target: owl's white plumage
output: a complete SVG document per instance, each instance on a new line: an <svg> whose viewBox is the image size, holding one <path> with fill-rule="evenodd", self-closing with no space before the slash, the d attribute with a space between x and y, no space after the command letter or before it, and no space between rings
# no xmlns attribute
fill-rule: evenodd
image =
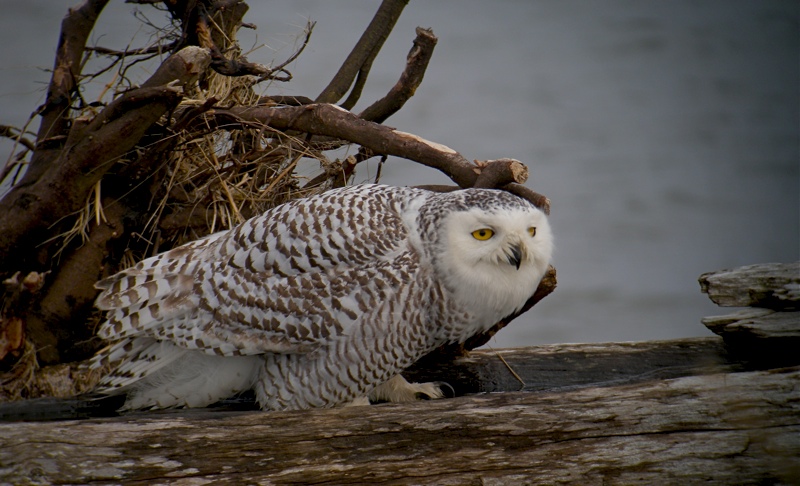
<svg viewBox="0 0 800 486"><path fill-rule="evenodd" d="M346 187L279 206L228 231L221 232L148 259L101 282L97 306L109 311L98 335L112 343L95 357L95 365L112 362L117 368L101 382L100 392L127 393L126 409L206 405L252 388L264 409L290 409L337 406L368 396L398 400L413 398L415 390L435 395L430 385L409 386L397 375L435 347L450 342L462 342L520 309L536 289L550 262L553 240L546 216L529 202L500 190L471 189L446 193L376 185ZM494 233L482 242L472 233L489 228Z"/></svg>

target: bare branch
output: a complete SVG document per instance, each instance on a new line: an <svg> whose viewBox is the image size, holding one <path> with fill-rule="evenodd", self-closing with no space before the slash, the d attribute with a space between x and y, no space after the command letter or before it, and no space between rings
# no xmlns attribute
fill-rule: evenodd
<svg viewBox="0 0 800 486"><path fill-rule="evenodd" d="M14 259L14 255L21 253L28 244L45 240L43 232L62 217L82 207L90 191L117 159L136 145L149 127L165 113L176 106L181 97L178 89L168 86L152 86L157 83L179 84L189 82L205 69L209 61L207 51L196 47L190 47L172 56L141 88L129 91L112 102L92 120L85 123L76 123L67 141L70 145L60 152L59 161L36 181L16 186L0 202L0 271L22 263Z"/></svg>
<svg viewBox="0 0 800 486"><path fill-rule="evenodd" d="M398 131L386 126L363 120L350 112L331 104L314 104L297 107L235 107L225 110L220 109L208 112L215 115L218 124L251 124L255 126L266 125L279 130L296 130L314 135L325 135L356 143L368 148L378 154L394 155L410 159L442 171L462 187L470 187L477 178L477 174L472 170L475 166L455 151L447 147L423 139L414 135Z"/></svg>
<svg viewBox="0 0 800 486"><path fill-rule="evenodd" d="M213 110L209 112L218 126L244 125L249 126L267 126L280 130L296 130L314 135L330 136L361 145L376 154L399 156L442 171L461 187L472 187L479 178L481 167L474 165L453 149L377 123L366 121L350 112L331 104L314 104L295 107L237 107ZM504 166L498 168L496 174L492 168L492 176L500 186L496 186L525 198L544 210L549 212L549 204L546 198L516 183L523 182L527 176L527 171L510 170L516 164L500 162Z"/></svg>
<svg viewBox="0 0 800 486"><path fill-rule="evenodd" d="M107 48L99 46L87 47L85 50L89 52L93 52L100 55L111 56L122 58L126 57L147 55L168 52L172 49L174 42L166 45L159 44L141 48L120 50Z"/></svg>
<svg viewBox="0 0 800 486"><path fill-rule="evenodd" d="M530 201L535 206L543 211L548 215L550 214L550 199L520 184L506 184L502 189Z"/></svg>
<svg viewBox="0 0 800 486"><path fill-rule="evenodd" d="M369 69L364 66L369 66L390 34L408 0L384 0L369 25L328 86L321 92L316 101L322 103L334 103L341 99L353 83L357 75L366 78ZM354 100L349 100L350 106L354 105Z"/></svg>
<svg viewBox="0 0 800 486"><path fill-rule="evenodd" d="M297 106L313 104L313 100L305 96L283 95L271 95L262 97L257 104L269 106L274 105Z"/></svg>
<svg viewBox="0 0 800 486"><path fill-rule="evenodd" d="M528 168L520 162L514 159L499 159L497 160L481 161L475 160L476 168L473 170L479 175L471 187L480 188L498 188L511 183L516 183L523 184L528 178Z"/></svg>
<svg viewBox="0 0 800 486"><path fill-rule="evenodd" d="M307 46L314 28L316 26L316 22L309 22L306 27L304 40L300 47L285 61L275 67L269 69L267 73L263 74L259 77L259 81L261 81L272 78L273 73L280 72L288 73L290 80L292 74L285 70L285 67L297 59Z"/></svg>
<svg viewBox="0 0 800 486"><path fill-rule="evenodd" d="M162 63L157 70L146 82L142 84L142 87L152 87L166 85L178 79L181 86L191 85L195 83L200 75L206 70L210 62L210 55L209 50L194 46L189 46L171 56Z"/></svg>
<svg viewBox="0 0 800 486"><path fill-rule="evenodd" d="M6 125L0 125L0 137L8 138L15 141L19 143L31 151L35 150L35 144L31 141L23 136L23 132L20 130L14 127Z"/></svg>
<svg viewBox="0 0 800 486"><path fill-rule="evenodd" d="M388 118L402 108L407 100L411 98L421 83L435 47L438 40L431 30L419 28L416 29L417 36L407 57L406 67L400 78L385 97L375 102L358 115L366 120L382 123Z"/></svg>
<svg viewBox="0 0 800 486"><path fill-rule="evenodd" d="M81 61L86 43L96 21L108 0L85 0L80 6L70 9L62 22L61 32L53 71L44 105L38 111L42 118L37 138L39 143L45 140L64 140L69 129L69 116L68 112L80 72ZM59 156L59 146L40 145L39 149L34 152L27 171L20 184L30 184L37 180L50 163Z"/></svg>

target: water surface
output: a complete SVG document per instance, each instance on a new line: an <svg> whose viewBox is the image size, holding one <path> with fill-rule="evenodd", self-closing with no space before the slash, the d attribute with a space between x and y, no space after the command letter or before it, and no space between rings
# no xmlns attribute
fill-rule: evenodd
<svg viewBox="0 0 800 486"><path fill-rule="evenodd" d="M386 124L452 147L471 159L518 158L531 168L529 186L551 198L559 285L557 291L489 343L495 347L543 343L641 340L706 335L700 317L721 313L700 291L696 279L702 272L760 262L800 259L800 48L798 4L793 1L707 0L507 1L411 1L376 64L359 108L384 95L401 72L417 26L431 27L440 40L425 78L415 97ZM258 25L258 36L243 35L245 45L267 44L249 55L256 62L280 61L289 56L308 17L318 23L308 51L291 66L296 81L267 88L269 93L316 95L327 83L374 14L378 1L253 2L246 20ZM40 0L6 5L0 24L3 62L0 66L0 123L20 125L41 101L48 75L39 68L51 68L61 19L68 3ZM134 46L145 43L149 35L131 22L132 5L112 1L94 38L99 44L122 47L135 35ZM406 161L389 159L381 181L397 185L448 182L444 176ZM368 181L376 173L374 165L359 172L358 181ZM9 145L2 141L0 151L5 158ZM156 21L161 15L142 7Z"/></svg>

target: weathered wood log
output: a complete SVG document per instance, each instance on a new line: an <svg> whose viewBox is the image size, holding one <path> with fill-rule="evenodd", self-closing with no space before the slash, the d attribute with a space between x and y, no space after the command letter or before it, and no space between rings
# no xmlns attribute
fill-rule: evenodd
<svg viewBox="0 0 800 486"><path fill-rule="evenodd" d="M734 269L707 273L700 276L699 280L702 292L707 293L712 301L721 306L732 307L745 307L749 306L770 308L775 310L800 308L800 262L792 263L774 263L750 265Z"/></svg>
<svg viewBox="0 0 800 486"><path fill-rule="evenodd" d="M404 372L406 379L415 382L439 381L449 383L457 396L474 393L525 391L564 391L581 387L597 387L646 382L661 379L747 370L743 364L730 357L722 340L717 337L652 342L549 345L512 349L475 351L466 356L444 361L435 356L422 360ZM41 420L57 420L116 415L115 410L122 404L117 400L100 401L83 397L67 399L40 399L0 404L0 421ZM247 395L220 403L219 408L255 408L254 396ZM795 363L800 364L800 355Z"/></svg>
<svg viewBox="0 0 800 486"><path fill-rule="evenodd" d="M202 410L130 414L112 419L1 425L0 480L16 483L27 476L38 482L88 482L126 484L142 481L212 481L289 483L314 481L338 483L394 480L419 484L463 484L482 480L501 485L565 481L581 482L638 483L710 480L717 483L757 482L765 478L788 482L800 473L786 464L800 453L800 369L743 373L744 365L731 358L719 337L708 337L663 342L553 345L515 350L478 351L447 364L420 364L407 374L414 380L447 379L459 394L486 391L525 391L466 396L437 402L296 412L238 412ZM78 402L49 401L51 407L85 407ZM18 404L27 409L36 408L41 401ZM0 418L10 409L3 405Z"/></svg>
<svg viewBox="0 0 800 486"><path fill-rule="evenodd" d="M174 412L82 421L0 424L0 480L16 484L129 484L158 483L203 484L207 482L281 484L313 483L468 484L536 484L566 482L586 484L732 484L797 483L800 473L800 368L757 372L727 373L660 381L646 385L630 385L559 392L484 394L439 401L294 412Z"/></svg>
<svg viewBox="0 0 800 486"><path fill-rule="evenodd" d="M448 362L420 362L406 376L414 381L443 380L453 385L458 398L427 402L291 412L231 411L231 402L215 410L173 410L76 421L34 422L0 423L0 483L25 484L73 483L120 484L164 483L201 484L208 482L286 484L290 483L491 484L591 483L616 484L800 484L800 353L793 352L800 330L799 313L755 309L705 321L724 337L694 338L663 342L553 345L513 350L483 350ZM44 405L80 416L98 402L51 400ZM22 409L37 409L42 401L0 406L0 420L14 419ZM758 359L757 353L782 356L782 361ZM789 367L752 371L778 365Z"/></svg>
<svg viewBox="0 0 800 486"><path fill-rule="evenodd" d="M785 264L760 264L704 274L699 279L701 288L716 303L722 306L754 306L728 315L707 317L701 320L711 331L723 337L732 352L758 366L771 367L797 364L800 354L800 312L791 310L800 308L800 262Z"/></svg>
<svg viewBox="0 0 800 486"><path fill-rule="evenodd" d="M473 351L467 357L460 357L448 362L422 360L403 373L406 378L415 382L444 381L454 388L456 396L470 393L524 391L552 391L591 386L610 386L686 376L738 371L745 370L741 362L731 358L724 343L716 337L644 342L563 344L533 346L527 348Z"/></svg>
<svg viewBox="0 0 800 486"><path fill-rule="evenodd" d="M726 315L718 316L710 316L702 319L703 324L718 335L725 336L740 334L750 339L800 339L800 312L778 312L767 309L754 309L746 309Z"/></svg>
<svg viewBox="0 0 800 486"><path fill-rule="evenodd" d="M728 315L706 317L701 320L711 331L721 336L732 352L764 367L772 367L797 364L800 359L800 312L778 312L767 309L749 308Z"/></svg>

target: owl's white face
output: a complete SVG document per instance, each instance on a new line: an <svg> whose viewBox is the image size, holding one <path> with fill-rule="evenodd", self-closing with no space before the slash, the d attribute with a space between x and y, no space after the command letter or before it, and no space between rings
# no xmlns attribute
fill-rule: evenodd
<svg viewBox="0 0 800 486"><path fill-rule="evenodd" d="M553 249L552 234L546 215L536 208L521 208L498 212L487 212L478 208L472 210L451 213L446 220L446 235L444 257L439 263L447 277L448 287L461 299L475 309L483 311L475 314L507 316L518 310L532 296L549 265Z"/></svg>

